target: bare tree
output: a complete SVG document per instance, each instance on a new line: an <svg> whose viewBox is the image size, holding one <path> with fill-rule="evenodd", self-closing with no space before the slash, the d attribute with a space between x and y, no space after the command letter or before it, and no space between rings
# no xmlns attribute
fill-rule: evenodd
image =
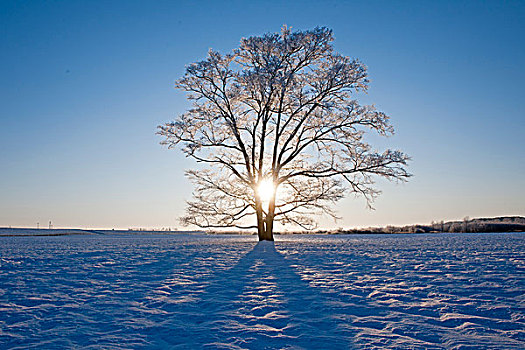
<svg viewBox="0 0 525 350"><path fill-rule="evenodd" d="M257 228L259 240L273 240L274 222L298 225L306 229L316 227L311 215L323 213L336 217L331 205L351 193L362 195L370 206L379 191L373 188L374 176L403 181L410 176L405 169L408 156L399 151L387 150L381 153L373 150L363 137L368 129L386 137L394 132L388 116L371 106L360 105L352 95L368 89L367 70L362 63L334 52L332 31L326 28L293 32L285 26L280 33L269 33L262 36L242 39L239 48L226 55L210 50L206 59L189 65L183 78L176 83L176 87L187 92L194 106L174 121L160 126L158 133L166 138L161 143L171 148L179 145L186 156L208 165L204 170L189 170L186 175L195 183L194 200L188 202L187 214L180 220L185 224L192 224L203 228L232 227L244 229Z"/></svg>

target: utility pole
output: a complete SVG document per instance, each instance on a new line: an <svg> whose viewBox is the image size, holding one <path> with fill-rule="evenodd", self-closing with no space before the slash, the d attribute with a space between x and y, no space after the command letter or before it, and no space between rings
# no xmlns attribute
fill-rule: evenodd
<svg viewBox="0 0 525 350"><path fill-rule="evenodd" d="M52 227L52 223L53 222L49 221L49 229L53 228Z"/></svg>

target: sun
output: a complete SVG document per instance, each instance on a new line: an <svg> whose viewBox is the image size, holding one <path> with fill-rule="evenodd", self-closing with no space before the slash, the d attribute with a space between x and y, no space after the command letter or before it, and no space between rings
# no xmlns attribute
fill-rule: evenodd
<svg viewBox="0 0 525 350"><path fill-rule="evenodd" d="M275 194L275 186L272 180L270 179L263 179L259 184L257 187L257 194L262 201L265 202L269 202Z"/></svg>

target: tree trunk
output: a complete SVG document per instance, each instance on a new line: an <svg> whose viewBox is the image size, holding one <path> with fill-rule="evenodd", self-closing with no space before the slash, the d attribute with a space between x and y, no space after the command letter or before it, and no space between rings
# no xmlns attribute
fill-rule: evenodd
<svg viewBox="0 0 525 350"><path fill-rule="evenodd" d="M263 222L263 228L262 232L259 233L259 241L274 241L273 234L273 219L269 224L268 216L265 221L264 219Z"/></svg>
<svg viewBox="0 0 525 350"><path fill-rule="evenodd" d="M274 198L270 201L267 215L265 219L265 232L264 239L262 240L274 241L273 234L273 226L275 214L275 198Z"/></svg>
<svg viewBox="0 0 525 350"><path fill-rule="evenodd" d="M256 211L257 225L258 235L259 241L274 241L273 234L273 223L275 208L275 200L270 202L268 212L266 217L264 216L263 205L260 200L256 199Z"/></svg>
<svg viewBox="0 0 525 350"><path fill-rule="evenodd" d="M267 216L266 219L265 235L263 240L274 241L273 234L273 216Z"/></svg>
<svg viewBox="0 0 525 350"><path fill-rule="evenodd" d="M256 200L256 213L257 223L258 235L259 241L265 240L265 223L263 215L262 204L261 202Z"/></svg>

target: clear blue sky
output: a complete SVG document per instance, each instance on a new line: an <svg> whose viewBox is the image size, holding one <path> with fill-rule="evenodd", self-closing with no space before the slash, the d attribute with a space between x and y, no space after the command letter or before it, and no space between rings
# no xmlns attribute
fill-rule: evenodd
<svg viewBox="0 0 525 350"><path fill-rule="evenodd" d="M184 200L191 197L191 184L183 177L183 170L194 165L178 151L161 148L155 126L171 120L188 107L183 93L175 90L172 83L183 74L185 65L204 58L210 47L225 53L238 46L241 37L278 31L283 24L302 30L324 25L334 30L336 49L343 54L361 59L369 68L371 86L365 102L374 104L391 116L397 135L385 140L373 140L377 146L399 148L412 156L410 170L415 176L405 185L377 182L384 194L375 202L376 211L368 211L362 198L347 198L336 207L343 221L320 220L324 228L416 223L472 217L525 214L525 1L257 1L1 1L0 9L0 226L45 226L51 219L56 227L180 227L177 219L184 211Z"/></svg>

